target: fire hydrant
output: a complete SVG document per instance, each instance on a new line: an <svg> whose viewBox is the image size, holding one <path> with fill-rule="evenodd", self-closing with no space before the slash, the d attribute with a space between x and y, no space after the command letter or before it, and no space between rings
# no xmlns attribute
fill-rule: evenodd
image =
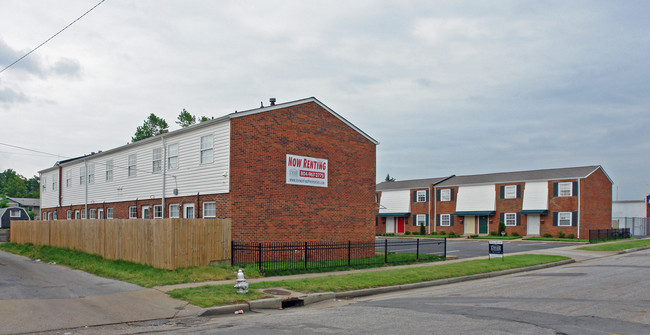
<svg viewBox="0 0 650 335"><path fill-rule="evenodd" d="M237 278L236 282L237 282L234 286L234 288L240 289L236 292L241 293L248 293L248 291L249 283L247 283L243 272L240 268L237 274Z"/></svg>

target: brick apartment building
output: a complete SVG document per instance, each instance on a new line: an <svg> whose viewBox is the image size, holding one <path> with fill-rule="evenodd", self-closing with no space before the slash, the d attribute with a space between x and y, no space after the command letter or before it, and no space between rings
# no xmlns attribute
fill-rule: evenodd
<svg viewBox="0 0 650 335"><path fill-rule="evenodd" d="M43 219L143 219L177 217L186 218L232 218L232 241L251 242L284 241L368 241L374 238L373 222L376 210L375 183L376 141L312 96L304 99L231 114L106 151L58 162L52 167L41 171L41 211Z"/></svg>
<svg viewBox="0 0 650 335"><path fill-rule="evenodd" d="M612 202L611 198L612 182L600 165L579 167L470 175L396 182L385 182L377 185L380 207L376 222L376 233L392 232L399 233L419 231L419 226L427 225L427 233L444 231L464 235L485 235L498 230L498 222L504 222L508 233L516 232L521 235L537 236L547 233L557 236L560 231L567 235L572 234L579 238L587 238L589 229L608 229L611 225Z"/></svg>

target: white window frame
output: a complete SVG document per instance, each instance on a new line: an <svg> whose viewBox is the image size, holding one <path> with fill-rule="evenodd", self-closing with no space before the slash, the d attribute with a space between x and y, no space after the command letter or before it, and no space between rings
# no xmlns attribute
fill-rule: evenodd
<svg viewBox="0 0 650 335"><path fill-rule="evenodd" d="M72 186L72 170L66 170L66 188L68 188Z"/></svg>
<svg viewBox="0 0 650 335"><path fill-rule="evenodd" d="M141 210L142 214L141 218L144 219L150 219L152 218L151 213L151 206L142 206Z"/></svg>
<svg viewBox="0 0 650 335"><path fill-rule="evenodd" d="M71 220L72 218L72 210L67 210L66 215L67 220Z"/></svg>
<svg viewBox="0 0 650 335"><path fill-rule="evenodd" d="M200 164L208 164L214 162L213 155L213 151L214 139L213 135L207 135L201 137L200 144Z"/></svg>
<svg viewBox="0 0 650 335"><path fill-rule="evenodd" d="M416 217L416 225L419 226L426 226L426 215L424 214L417 214Z"/></svg>
<svg viewBox="0 0 650 335"><path fill-rule="evenodd" d="M47 219L48 221L52 220L52 212L47 212Z"/></svg>
<svg viewBox="0 0 650 335"><path fill-rule="evenodd" d="M558 219L557 226L560 227L571 227L572 225L572 221L573 213L571 212L558 212ZM562 224L563 221L568 222L568 224ZM563 216L566 216L564 219Z"/></svg>
<svg viewBox="0 0 650 335"><path fill-rule="evenodd" d="M168 168L171 169L178 169L179 163L179 144L175 143L176 144L172 144L168 145Z"/></svg>
<svg viewBox="0 0 650 335"><path fill-rule="evenodd" d="M133 154L128 155L128 167L127 169L128 177L133 177L137 175L137 156L135 153Z"/></svg>
<svg viewBox="0 0 650 335"><path fill-rule="evenodd" d="M558 196L563 197L573 196L572 195L573 182L561 182L559 183L558 184Z"/></svg>
<svg viewBox="0 0 650 335"><path fill-rule="evenodd" d="M75 220L79 220L80 218L80 212L79 210L75 210Z"/></svg>
<svg viewBox="0 0 650 335"><path fill-rule="evenodd" d="M95 219L96 217L96 211L97 213L96 209L90 209L89 212L89 219Z"/></svg>
<svg viewBox="0 0 650 335"><path fill-rule="evenodd" d="M203 218L216 218L216 202L204 202L203 205L203 214L202 212ZM206 205L214 205L214 211L212 214L212 209L210 209L210 213L209 214L207 207L206 209Z"/></svg>
<svg viewBox="0 0 650 335"><path fill-rule="evenodd" d="M104 210L100 208L101 209L97 209L97 219L103 220L104 218Z"/></svg>
<svg viewBox="0 0 650 335"><path fill-rule="evenodd" d="M57 211L54 211L52 216L53 218L53 220L58 220L58 218Z"/></svg>
<svg viewBox="0 0 650 335"><path fill-rule="evenodd" d="M153 208L153 218L155 219L159 219L163 218L163 214L162 205L154 205Z"/></svg>
<svg viewBox="0 0 650 335"><path fill-rule="evenodd" d="M440 192L440 201L451 201L451 189L441 189Z"/></svg>
<svg viewBox="0 0 650 335"><path fill-rule="evenodd" d="M180 205L178 204L170 204L169 207L169 217L172 218L179 218L180 216Z"/></svg>
<svg viewBox="0 0 650 335"><path fill-rule="evenodd" d="M416 202L426 202L426 190L419 190L417 191L416 192Z"/></svg>
<svg viewBox="0 0 650 335"><path fill-rule="evenodd" d="M21 217L21 211L18 209L10 209L10 217L19 217L17 218Z"/></svg>
<svg viewBox="0 0 650 335"><path fill-rule="evenodd" d="M105 168L106 166L105 177L105 181L113 181L113 160L107 160L106 163Z"/></svg>
<svg viewBox="0 0 650 335"><path fill-rule="evenodd" d="M81 212L81 218L82 220L86 219L87 216L86 209L82 209Z"/></svg>
<svg viewBox="0 0 650 335"><path fill-rule="evenodd" d="M504 188L504 198L507 199L513 199L517 197L517 185L506 185Z"/></svg>
<svg viewBox="0 0 650 335"><path fill-rule="evenodd" d="M47 188L47 176L42 176L41 182L41 186L42 192L46 192Z"/></svg>
<svg viewBox="0 0 650 335"><path fill-rule="evenodd" d="M106 211L106 218L109 219L113 219L113 208L107 208Z"/></svg>
<svg viewBox="0 0 650 335"><path fill-rule="evenodd" d="M516 226L517 221L517 217L516 213L504 213L504 222L505 226Z"/></svg>
<svg viewBox="0 0 650 335"><path fill-rule="evenodd" d="M54 174L56 175L53 175L52 182L52 191L58 190L57 189L58 179L58 175Z"/></svg>
<svg viewBox="0 0 650 335"><path fill-rule="evenodd" d="M86 171L85 166L81 166L80 169L79 181L79 185L84 185L85 181L85 179Z"/></svg>
<svg viewBox="0 0 650 335"><path fill-rule="evenodd" d="M137 217L137 206L130 206L129 209L129 219L136 219Z"/></svg>
<svg viewBox="0 0 650 335"><path fill-rule="evenodd" d="M88 184L94 184L95 178L95 164L88 164L87 172L87 176Z"/></svg>
<svg viewBox="0 0 650 335"><path fill-rule="evenodd" d="M195 207L194 203L190 203L188 204L184 204L183 207L183 218L191 219L195 218ZM191 217L188 217L187 212L190 208L192 209L191 213L192 213Z"/></svg>
<svg viewBox="0 0 650 335"><path fill-rule="evenodd" d="M440 226L451 226L450 216L452 215L448 214L440 214ZM441 192L441 196L442 198L442 194Z"/></svg>
<svg viewBox="0 0 650 335"><path fill-rule="evenodd" d="M162 171L162 148L154 148L152 151L152 173L161 173Z"/></svg>

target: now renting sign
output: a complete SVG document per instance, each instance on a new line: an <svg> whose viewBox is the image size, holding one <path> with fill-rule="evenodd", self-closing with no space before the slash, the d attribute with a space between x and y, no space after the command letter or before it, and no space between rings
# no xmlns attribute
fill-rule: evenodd
<svg viewBox="0 0 650 335"><path fill-rule="evenodd" d="M322 187L328 187L328 160L324 159L286 154L286 184Z"/></svg>

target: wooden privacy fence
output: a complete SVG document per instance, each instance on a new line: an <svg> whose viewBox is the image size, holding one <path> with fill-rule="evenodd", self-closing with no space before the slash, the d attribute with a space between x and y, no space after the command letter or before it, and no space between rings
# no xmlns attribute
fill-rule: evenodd
<svg viewBox="0 0 650 335"><path fill-rule="evenodd" d="M175 218L146 220L142 219L81 220L11 221L11 241L18 243L31 243L37 245L45 245L78 250L99 255L107 259L125 260L171 270L182 267L207 265L213 261L229 260L231 256L231 219L179 219Z"/></svg>

